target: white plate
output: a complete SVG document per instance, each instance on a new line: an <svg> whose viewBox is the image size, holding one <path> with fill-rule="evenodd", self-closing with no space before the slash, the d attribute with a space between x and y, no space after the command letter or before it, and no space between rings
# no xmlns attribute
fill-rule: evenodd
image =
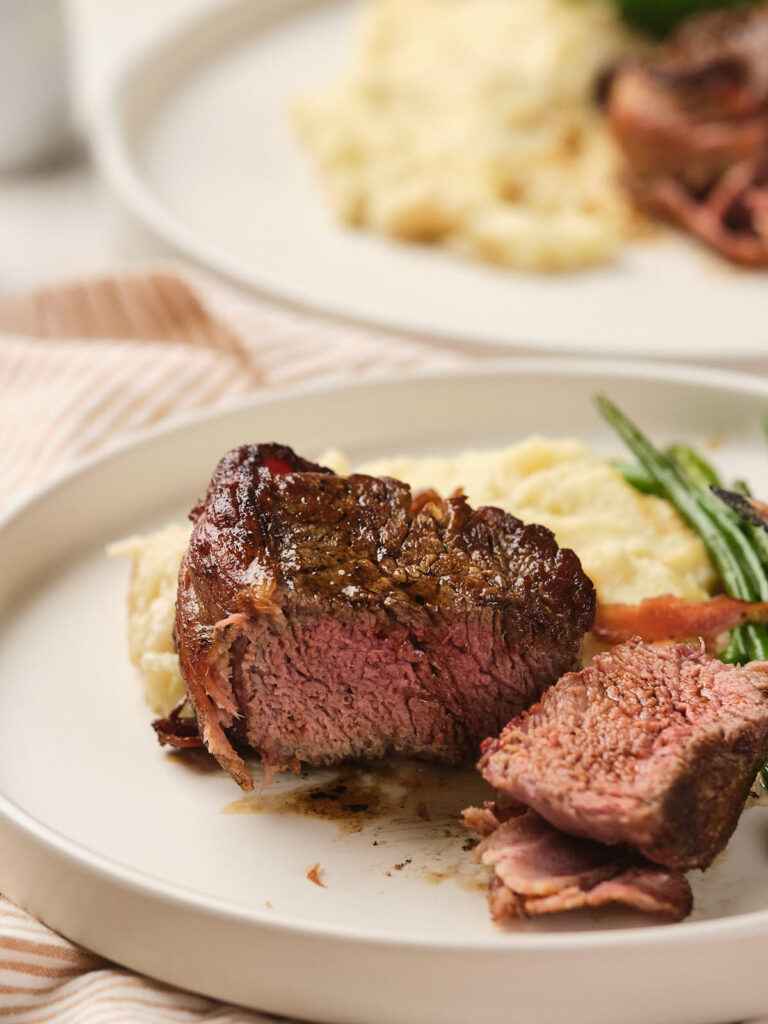
<svg viewBox="0 0 768 1024"><path fill-rule="evenodd" d="M768 381L652 366L529 362L493 364L470 374L376 382L357 388L291 394L157 432L93 462L39 494L0 525L0 889L64 934L120 963L199 992L302 1018L356 1024L463 1024L477 1018L559 1024L716 1024L768 1011L763 959L768 932L768 807L748 809L726 853L706 875L692 874L697 906L691 920L663 926L630 912L575 914L503 928L494 926L454 814L483 791L473 772L449 775L441 794L431 788L405 792L405 805L350 834L331 822L299 815L222 813L241 793L227 776L192 772L157 746L135 672L127 662L123 630L127 566L104 557L106 542L181 516L200 495L220 454L243 441L281 440L312 457L328 444L344 447L354 460L398 452L425 453L510 443L535 431L578 436L608 451L621 448L593 410L591 394L604 390L662 440L721 438L718 459L730 474L750 477L759 493L768 491L768 457L757 421L768 400ZM325 782L327 774L315 773L310 780L279 779L268 799L292 787ZM325 889L308 882L306 872L319 861ZM422 798L432 810L432 821L422 821L414 807Z"/></svg>
<svg viewBox="0 0 768 1024"><path fill-rule="evenodd" d="M517 273L467 261L438 250L386 241L367 233L343 229L332 220L320 186L289 122L290 99L328 76L348 52L353 3L346 0L231 0L158 43L120 74L96 119L95 140L101 163L119 195L149 227L195 259L247 285L330 314L390 327L463 345L679 358L734 360L768 355L765 322L766 275L737 270L677 234L629 248L615 266L579 273L547 276Z"/></svg>

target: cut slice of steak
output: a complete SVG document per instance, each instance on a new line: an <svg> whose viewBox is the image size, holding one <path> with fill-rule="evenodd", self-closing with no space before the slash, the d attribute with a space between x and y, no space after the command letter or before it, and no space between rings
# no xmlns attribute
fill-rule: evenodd
<svg viewBox="0 0 768 1024"><path fill-rule="evenodd" d="M627 847L611 847L558 831L534 811L521 805L512 806L487 804L482 808L469 808L464 813L464 824L486 836L474 851L475 860L494 869L488 894L492 917L497 921L512 917L526 917L618 903L649 913L660 914L679 921L692 910L692 892L682 872L652 864Z"/></svg>
<svg viewBox="0 0 768 1024"><path fill-rule="evenodd" d="M592 667L564 676L534 707L508 724L498 739L485 741L479 766L485 778L500 791L528 804L559 829L608 844L629 843L654 862L683 870L706 867L724 847L735 828L755 775L768 753L768 662L756 662L744 667L726 665L706 655L700 647L687 645L645 646L635 640L597 657Z"/></svg>
<svg viewBox="0 0 768 1024"><path fill-rule="evenodd" d="M269 771L399 754L455 763L478 755L481 741L538 698L544 689L579 662L581 640L594 618L595 593L574 552L559 549L550 530L525 524L496 508L471 509L461 495L443 501L431 493L414 500L408 486L396 480L359 475L339 477L277 445L244 446L227 454L215 471L205 500L192 513L195 525L179 576L176 636L182 670L206 746L245 789L253 783L235 747L248 746L260 754Z"/></svg>

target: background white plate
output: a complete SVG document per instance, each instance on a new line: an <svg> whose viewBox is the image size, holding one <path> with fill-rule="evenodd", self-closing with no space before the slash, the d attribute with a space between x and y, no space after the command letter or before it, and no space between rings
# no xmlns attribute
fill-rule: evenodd
<svg viewBox="0 0 768 1024"><path fill-rule="evenodd" d="M620 450L592 408L591 394L603 389L662 440L721 438L718 460L730 473L750 477L759 493L768 491L768 454L757 423L768 398L768 382L692 370L523 362L491 365L469 375L376 382L357 388L302 392L193 421L135 442L59 481L5 520L0 536L0 889L72 939L131 967L207 994L311 1020L373 1024L463 1024L475 1018L548 1024L716 1024L768 1011L763 958L768 931L768 806L748 809L726 853L705 876L692 873L697 908L688 923L666 926L629 912L576 914L500 928L490 923L483 891L453 814L483 791L474 773L445 775L446 787L422 789L406 789L400 807L351 835L331 822L296 815L222 813L241 793L227 776L192 772L156 745L135 673L126 660L124 629L127 565L104 556L107 541L181 517L203 491L214 464L227 448L246 441L282 440L312 457L329 443L346 449L354 460L396 452L428 453L511 443L535 431L580 437L606 450ZM312 773L310 779L278 779L268 799L293 787L324 782L328 774ZM317 861L323 866L324 890L307 881L306 872ZM433 812L427 823L416 812L421 798Z"/></svg>
<svg viewBox="0 0 768 1024"><path fill-rule="evenodd" d="M133 62L117 80L96 120L97 153L117 192L147 225L192 257L245 284L325 312L466 345L514 347L608 354L727 360L768 355L765 314L766 274L737 270L675 233L628 248L615 266L573 274L532 276L465 261L438 250L401 244L339 227L332 219L321 188L288 120L290 98L328 77L348 53L354 3L349 0L233 0L179 30Z"/></svg>

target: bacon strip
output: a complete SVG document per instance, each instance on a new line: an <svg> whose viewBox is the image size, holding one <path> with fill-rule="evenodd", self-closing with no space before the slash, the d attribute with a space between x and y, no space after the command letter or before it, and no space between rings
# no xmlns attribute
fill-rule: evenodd
<svg viewBox="0 0 768 1024"><path fill-rule="evenodd" d="M619 644L639 636L645 642L702 638L707 641L746 622L768 623L768 603L749 603L722 594L705 601L693 601L667 595L645 599L639 605L617 604L598 604L593 632L596 639L606 644Z"/></svg>
<svg viewBox="0 0 768 1024"><path fill-rule="evenodd" d="M181 670L187 686L188 696L197 716L197 722L204 746L245 791L253 789L253 780L243 760L235 750L221 723L217 705L209 692L209 678L213 673L212 667L224 644L221 629L217 637L218 644L214 647L211 643L210 634L200 627L194 616L200 613L199 597L190 579L189 557L189 550L183 560L180 572L180 581L185 580L185 602L177 601L177 637L179 632L179 622L190 622L189 632L194 635L203 653L200 657L192 659L190 644L180 644L178 648Z"/></svg>
<svg viewBox="0 0 768 1024"><path fill-rule="evenodd" d="M152 724L161 746L167 745L183 749L203 748L204 744L199 732L196 716L182 718L181 713L188 704L188 697L185 695L172 710L167 717L155 720Z"/></svg>

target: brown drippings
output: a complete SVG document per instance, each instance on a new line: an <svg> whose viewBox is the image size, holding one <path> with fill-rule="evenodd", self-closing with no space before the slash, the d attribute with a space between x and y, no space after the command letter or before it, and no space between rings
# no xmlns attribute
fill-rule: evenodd
<svg viewBox="0 0 768 1024"><path fill-rule="evenodd" d="M745 809L757 806L768 806L768 791L762 782L759 776L754 783L747 798L745 805Z"/></svg>
<svg viewBox="0 0 768 1024"><path fill-rule="evenodd" d="M408 868L408 875L431 885L439 885L447 881L451 881L464 891L471 892L486 892L489 881L489 871L481 866L474 865L472 858L460 858L437 868L427 864L414 864ZM386 875L391 878L391 872L387 871ZM404 864L399 867L406 868L408 865Z"/></svg>
<svg viewBox="0 0 768 1024"><path fill-rule="evenodd" d="M227 804L224 813L247 814L294 814L333 822L343 832L356 833L371 825L388 820L386 834L388 839L416 828L419 835L454 837L463 832L459 819L461 807L490 796L490 791L474 769L458 769L412 761L383 764L374 768L345 767L336 771L318 769L302 775L299 784L295 776L284 774L276 777L265 792L253 793ZM377 836L376 840L381 846L386 838Z"/></svg>
<svg viewBox="0 0 768 1024"><path fill-rule="evenodd" d="M440 884L444 881L453 876L450 872L426 871L423 876L424 880L429 884L435 885Z"/></svg>
<svg viewBox="0 0 768 1024"><path fill-rule="evenodd" d="M306 878L318 886L323 888L327 888L320 878L320 873L323 869L318 861L306 872Z"/></svg>
<svg viewBox="0 0 768 1024"><path fill-rule="evenodd" d="M286 785L284 777L275 780L266 792L258 792L229 803L224 809L224 813L253 814L293 814L331 821L345 832L359 832L369 823L392 810L391 802L376 781L366 772L353 769L343 769L322 783L294 786Z"/></svg>
<svg viewBox="0 0 768 1024"><path fill-rule="evenodd" d="M284 773L275 777L266 792L251 793L225 806L224 812L239 814L299 815L331 823L340 831L339 842L364 830L368 833L365 845L370 854L369 870L380 878L394 879L403 876L435 885L450 880L466 891L478 892L488 887L488 873L474 864L470 852L477 841L467 833L460 820L461 808L492 798L492 791L473 767L453 768L421 762L404 760L385 763L372 768L347 766L339 770L325 769L305 769L300 776ZM253 766L257 788L259 767Z"/></svg>
<svg viewBox="0 0 768 1024"><path fill-rule="evenodd" d="M481 892L486 895L489 886L491 874L490 870L477 865L475 869L468 872L456 872L452 877L453 881L464 891L470 893Z"/></svg>

